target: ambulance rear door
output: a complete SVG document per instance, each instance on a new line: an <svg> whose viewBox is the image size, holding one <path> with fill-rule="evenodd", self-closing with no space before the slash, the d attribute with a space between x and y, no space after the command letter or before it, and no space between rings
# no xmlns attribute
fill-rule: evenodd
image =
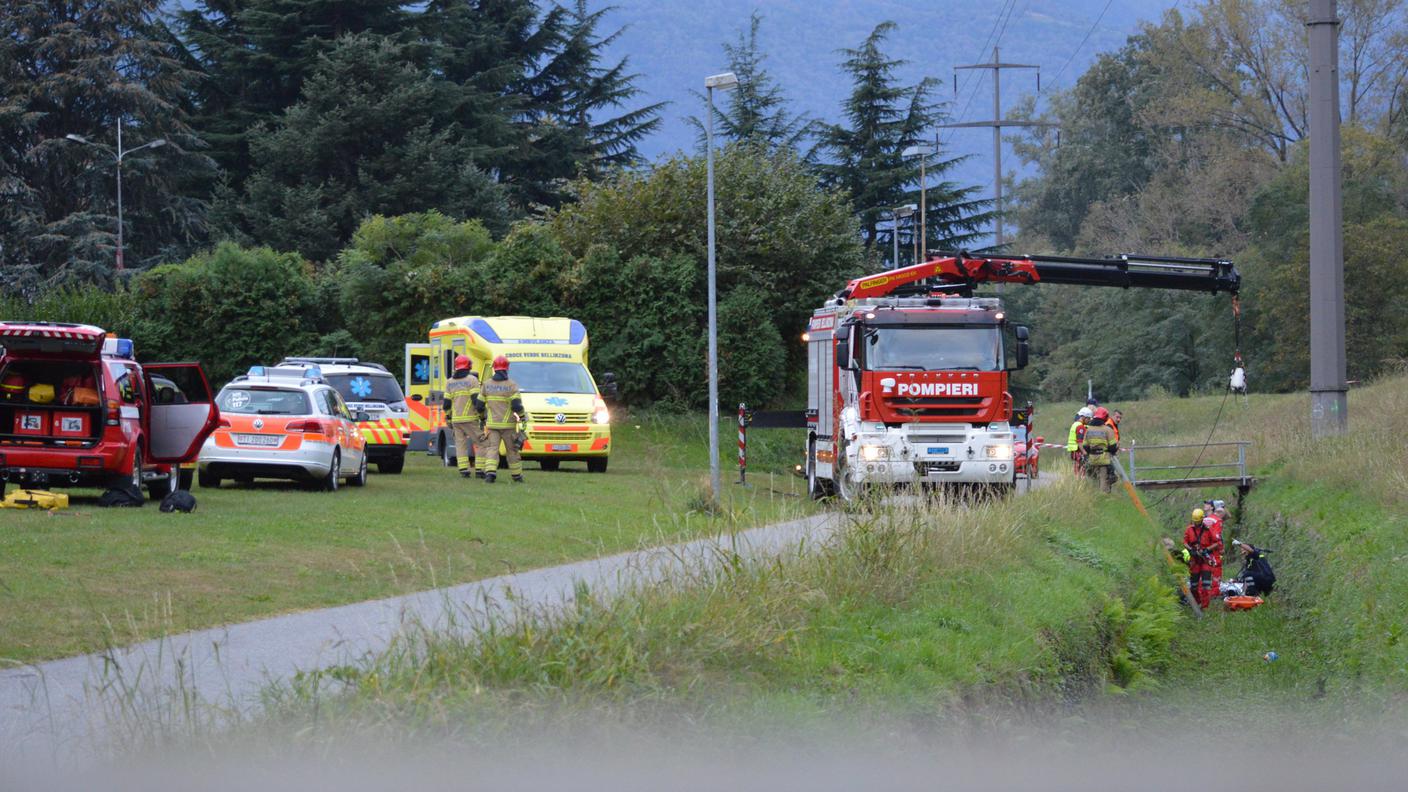
<svg viewBox="0 0 1408 792"><path fill-rule="evenodd" d="M432 345L427 342L405 344L403 386L410 415L411 431L409 451L425 451L428 446L429 431L432 425L430 399L433 356Z"/></svg>

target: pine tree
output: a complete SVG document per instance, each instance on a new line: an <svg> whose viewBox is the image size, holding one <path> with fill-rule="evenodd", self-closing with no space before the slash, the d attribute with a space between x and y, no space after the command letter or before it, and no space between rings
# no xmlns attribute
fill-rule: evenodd
<svg viewBox="0 0 1408 792"><path fill-rule="evenodd" d="M715 106L715 133L724 139L760 146L766 151L781 148L797 149L813 131L813 123L803 114L794 114L789 111L781 88L762 64L766 57L759 47L758 38L762 17L756 10L751 17L747 33L739 31L736 42L723 45L729 70L738 77L738 86L730 92L727 102ZM702 122L696 117L689 120L699 130L701 142L704 134ZM702 103L704 97L696 92Z"/></svg>
<svg viewBox="0 0 1408 792"><path fill-rule="evenodd" d="M239 188L251 171L250 141L262 123L270 123L299 100L305 82L317 67L318 57L331 51L340 36L368 32L386 35L410 35L409 0L199 0L195 7L177 13L177 28L192 64L204 74L197 88L198 110L193 123L210 144L212 157L218 162L235 188Z"/></svg>
<svg viewBox="0 0 1408 792"><path fill-rule="evenodd" d="M663 102L612 114L640 94L625 58L610 66L601 64L602 50L619 36L620 29L603 37L598 30L610 6L591 11L584 0L577 0L571 7L554 6L540 16L536 4L530 0L440 0L427 6L427 35L438 43L437 70L461 91L462 124L491 149L485 159L508 189L512 200L520 208L561 204L566 183L579 175L595 176L609 168L639 161L636 144L659 125L658 114Z"/></svg>
<svg viewBox="0 0 1408 792"><path fill-rule="evenodd" d="M343 38L306 81L301 101L286 111L273 128L263 131L250 146L256 169L248 180L239 215L255 240L318 260L330 259L368 215L437 210L456 218L478 218L496 232L507 229L507 210L502 191L476 164L477 145L453 117L455 86L428 73L415 59L415 48L371 33Z"/></svg>
<svg viewBox="0 0 1408 792"><path fill-rule="evenodd" d="M926 132L942 118L939 105L930 98L935 82L929 77L910 87L899 85L894 73L905 61L889 58L881 51L886 38L896 27L892 21L878 25L858 48L842 50L846 57L841 67L851 76L853 88L844 105L845 122L822 127L820 147L831 159L818 167L823 183L846 190L851 196L858 215L866 248L889 243L891 230L879 228L894 207L919 201L919 160L901 155L908 146L927 143ZM942 178L964 158L941 158L937 151L924 162L927 179L940 182L927 188L927 233L931 248L960 247L980 237L979 231L991 217L987 201L973 198L977 187L961 187Z"/></svg>
<svg viewBox="0 0 1408 792"><path fill-rule="evenodd" d="M634 164L641 160L636 144L660 125L659 113L667 103L652 103L611 117L605 111L623 107L642 92L633 82L637 75L628 73L628 60L624 57L609 67L601 64L603 50L617 40L625 28L620 28L604 36L597 31L606 14L617 8L611 5L589 12L587 0L577 0L567 13L563 34L555 57L538 76L549 85L549 90L535 97L536 103L547 111L557 124L575 131L586 146L577 155L581 173L567 176L584 175L591 178L610 168Z"/></svg>
<svg viewBox="0 0 1408 792"><path fill-rule="evenodd" d="M137 270L166 255L177 255L203 240L206 206L194 194L192 184L213 174L213 163L198 152L204 145L186 123L185 102L193 74L181 65L169 34L159 22L160 0L74 0L62 3L39 0L12 0L0 15L0 215L0 290L30 293L63 281L110 282L115 268L117 224L114 145L117 125L122 123L124 150L161 138L165 146L141 150L122 160L126 267ZM92 146L65 139L69 134L87 138Z"/></svg>

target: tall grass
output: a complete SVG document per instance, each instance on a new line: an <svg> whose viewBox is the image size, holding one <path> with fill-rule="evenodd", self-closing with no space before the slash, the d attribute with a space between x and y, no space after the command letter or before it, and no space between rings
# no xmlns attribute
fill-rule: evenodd
<svg viewBox="0 0 1408 792"><path fill-rule="evenodd" d="M391 730L480 736L502 721L608 710L631 720L660 707L715 717L780 706L841 713L862 687L864 706L913 707L933 718L967 697L1019 700L1057 695L1064 684L1061 652L1080 656L1083 669L1121 688L1134 688L1166 662L1172 602L1146 592L1121 605L1104 593L1149 573L1148 535L1139 524L1109 525L1111 503L1073 479L1063 478L1043 490L1012 500L894 499L835 516L842 524L824 542L760 556L721 541L705 559L674 566L664 578L608 592L580 588L564 610L519 604L480 630L413 630L386 653L364 664L309 673L266 694L273 719L297 730ZM1103 644L1092 647L1062 647L1056 634L1072 623L1092 624L1104 608ZM1094 558L1093 578L1050 585L1053 578ZM1118 553L1107 547L1109 536L1122 536ZM1107 534L1084 529L1105 522Z"/></svg>

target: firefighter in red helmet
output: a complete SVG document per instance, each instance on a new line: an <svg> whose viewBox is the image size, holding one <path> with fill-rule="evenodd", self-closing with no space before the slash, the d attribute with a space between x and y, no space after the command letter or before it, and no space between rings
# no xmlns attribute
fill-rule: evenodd
<svg viewBox="0 0 1408 792"><path fill-rule="evenodd" d="M472 475L469 465L472 452L477 452L475 444L482 433L475 401L481 386L478 378L472 370L472 362L468 356L461 354L454 360L454 372L445 385L443 408L449 419L454 443L457 467L461 476L467 478ZM480 466L481 456L475 453L476 467Z"/></svg>
<svg viewBox="0 0 1408 792"><path fill-rule="evenodd" d="M1109 413L1104 407L1094 409L1090 424L1086 428L1081 441L1081 449L1085 455L1085 473L1096 480L1103 491L1109 492L1114 481L1113 458L1118 449L1118 444L1113 429L1108 425Z"/></svg>
<svg viewBox="0 0 1408 792"><path fill-rule="evenodd" d="M480 392L475 398L475 406L484 425L481 447L486 458L485 479L486 483L495 483L498 465L498 450L502 442L512 480L518 484L524 481L518 438L520 422L526 417L518 385L508 376L509 360L500 354L492 362L493 374L491 380L482 384Z"/></svg>

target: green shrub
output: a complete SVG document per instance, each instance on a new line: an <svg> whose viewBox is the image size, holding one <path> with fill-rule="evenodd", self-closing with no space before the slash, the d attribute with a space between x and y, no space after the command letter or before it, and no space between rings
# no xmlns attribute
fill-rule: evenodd
<svg viewBox="0 0 1408 792"><path fill-rule="evenodd" d="M132 286L136 318L132 329L139 356L146 360L199 360L216 386L251 366L276 362L285 355L304 353L314 345L320 310L315 298L311 267L297 254L276 252L268 248L247 249L226 242L209 252L197 255L180 264L159 266L142 274Z"/></svg>

